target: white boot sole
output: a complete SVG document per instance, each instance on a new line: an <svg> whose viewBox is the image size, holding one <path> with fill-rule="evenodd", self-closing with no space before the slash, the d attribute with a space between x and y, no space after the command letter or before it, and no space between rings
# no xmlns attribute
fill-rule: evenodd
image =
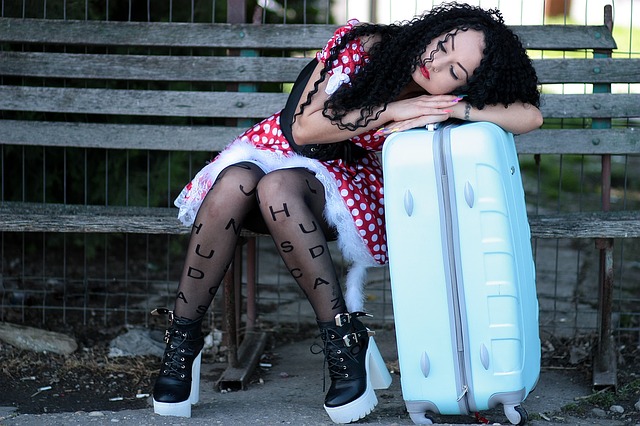
<svg viewBox="0 0 640 426"><path fill-rule="evenodd" d="M174 403L160 402L153 399L154 413L163 416L191 417L191 406L195 404L199 401L200 378L201 362L201 351L194 360L192 368L192 380L189 398L185 401Z"/></svg>
<svg viewBox="0 0 640 426"><path fill-rule="evenodd" d="M337 407L330 407L324 406L327 413L333 422L340 424L348 423L359 420L372 412L378 402L374 389L387 389L393 380L386 366L373 337L370 337L367 351L365 368L366 370L367 384L365 392L357 399L347 404Z"/></svg>

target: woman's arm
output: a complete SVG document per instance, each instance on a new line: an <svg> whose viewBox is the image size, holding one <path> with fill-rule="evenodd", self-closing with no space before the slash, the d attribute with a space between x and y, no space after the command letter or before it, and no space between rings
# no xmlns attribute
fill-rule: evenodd
<svg viewBox="0 0 640 426"><path fill-rule="evenodd" d="M537 129L542 125L543 121L542 115L539 109L530 104L520 102L516 102L506 107L502 104L494 105L487 105L481 110L472 107L466 102L463 101L451 108L452 112L450 117L470 121L487 121L498 125L507 131L516 134L522 134Z"/></svg>
<svg viewBox="0 0 640 426"><path fill-rule="evenodd" d="M539 109L532 105L526 103L518 102L511 104L507 107L501 104L495 105L487 105L481 110L472 107L467 102L461 101L443 109L448 113L436 121L443 121L449 118L455 118L468 121L484 121L491 122L500 126L505 130L515 134L522 134L537 129L542 125L543 121L542 115ZM419 116L402 120L395 120L395 122L388 124L385 133L391 133L397 131L401 131L423 126L436 122L434 119L435 115L428 116Z"/></svg>
<svg viewBox="0 0 640 426"><path fill-rule="evenodd" d="M327 85L327 79L318 85L318 90L314 95L310 104L305 106L303 113L297 116L292 126L292 131L295 142L300 145L329 143L341 141L374 129L379 129L386 125L391 130L406 130L397 128L396 124L404 123L410 128L446 120L453 112L456 96L451 95L423 96L392 102L387 107L376 120L372 120L366 127L359 128L354 131L342 129L322 115L324 104L329 95L324 91ZM307 95L313 88L313 82L318 80L323 64L318 64L298 103L305 103ZM360 116L360 111L352 111L342 121L347 122L355 122ZM421 121L411 126L413 120Z"/></svg>

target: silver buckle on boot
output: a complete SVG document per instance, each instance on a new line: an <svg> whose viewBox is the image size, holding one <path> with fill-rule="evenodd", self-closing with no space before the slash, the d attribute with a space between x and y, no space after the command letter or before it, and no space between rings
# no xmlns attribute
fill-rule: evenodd
<svg viewBox="0 0 640 426"><path fill-rule="evenodd" d="M174 316L174 312L166 308L156 308L151 311L151 315L157 316L164 315L168 315L170 324L173 324Z"/></svg>
<svg viewBox="0 0 640 426"><path fill-rule="evenodd" d="M164 315L168 315L169 317L169 325L171 326L173 324L174 318L174 312L166 308L156 308L151 311L151 315L157 316ZM168 328L165 331L164 337L164 341L167 345L168 344L170 339L171 334Z"/></svg>
<svg viewBox="0 0 640 426"><path fill-rule="evenodd" d="M349 313L343 313L341 314L337 314L335 317L335 322L336 326L340 327L346 323L350 323L351 319L351 314Z"/></svg>
<svg viewBox="0 0 640 426"><path fill-rule="evenodd" d="M353 317L357 318L358 317L364 316L369 317L373 317L373 315L368 313L362 312L354 312L352 313L347 313L337 314L335 317L335 322L338 327L340 327L345 324L351 322L351 318Z"/></svg>
<svg viewBox="0 0 640 426"><path fill-rule="evenodd" d="M354 344L357 344L359 340L357 333L350 333L348 334L343 336L342 339L344 343L345 347L350 347Z"/></svg>

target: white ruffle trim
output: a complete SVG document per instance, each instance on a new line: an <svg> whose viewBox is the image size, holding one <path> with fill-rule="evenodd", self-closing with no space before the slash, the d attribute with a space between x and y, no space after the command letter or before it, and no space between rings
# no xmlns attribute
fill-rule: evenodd
<svg viewBox="0 0 640 426"><path fill-rule="evenodd" d="M346 83L350 83L350 79L349 75L343 72L343 66L341 65L332 69L332 74L329 78L324 92L331 96L341 85Z"/></svg>
<svg viewBox="0 0 640 426"><path fill-rule="evenodd" d="M267 172L285 168L304 167L314 172L316 177L323 185L325 189L326 205L324 211L325 220L336 229L338 234L337 243L344 259L351 264L346 277L346 286L345 301L349 312L364 311L364 286L367 268L380 266L373 257L362 239L354 222L350 211L346 205L332 176L321 162L292 153L286 156L282 153L258 149L247 140L237 140L222 151L215 160L204 167L194 177L190 191L185 188L173 203L179 208L178 217L185 226L192 226L203 199L220 172L225 168L233 164L244 161L255 161ZM190 198L185 197L190 193Z"/></svg>

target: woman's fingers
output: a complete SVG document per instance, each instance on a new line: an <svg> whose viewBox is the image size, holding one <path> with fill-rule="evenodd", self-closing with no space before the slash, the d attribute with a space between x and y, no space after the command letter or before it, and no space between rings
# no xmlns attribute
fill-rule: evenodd
<svg viewBox="0 0 640 426"><path fill-rule="evenodd" d="M421 127L431 124L446 121L450 116L451 110L437 110L437 112L411 119L389 123L383 128L377 131L385 135L414 128Z"/></svg>

